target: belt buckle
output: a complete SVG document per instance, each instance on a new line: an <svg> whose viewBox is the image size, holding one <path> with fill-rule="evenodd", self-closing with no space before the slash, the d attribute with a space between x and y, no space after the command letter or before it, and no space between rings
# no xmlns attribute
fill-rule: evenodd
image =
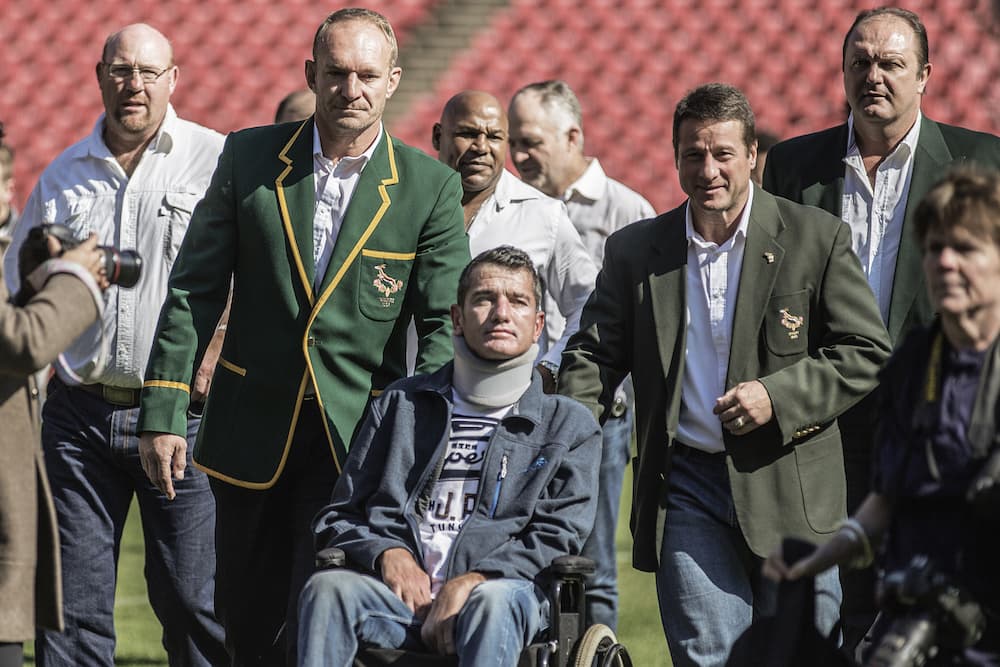
<svg viewBox="0 0 1000 667"><path fill-rule="evenodd" d="M106 385L101 385L102 397L106 402L116 406L127 407L135 407L137 404L136 395L138 391L134 389L114 387Z"/></svg>

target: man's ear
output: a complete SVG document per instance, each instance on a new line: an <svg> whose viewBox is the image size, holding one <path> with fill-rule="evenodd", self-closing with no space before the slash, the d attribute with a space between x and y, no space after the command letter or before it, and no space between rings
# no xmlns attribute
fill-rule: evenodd
<svg viewBox="0 0 1000 667"><path fill-rule="evenodd" d="M922 80L919 85L918 91L921 95L925 94L927 84L931 75L932 67L931 63L927 63L922 70L921 75Z"/></svg>
<svg viewBox="0 0 1000 667"><path fill-rule="evenodd" d="M545 317L545 312L540 310L535 313L535 322L533 334L533 342L537 343L544 329Z"/></svg>
<svg viewBox="0 0 1000 667"><path fill-rule="evenodd" d="M432 146L435 151L440 151L441 124L439 123L435 123L432 129Z"/></svg>
<svg viewBox="0 0 1000 667"><path fill-rule="evenodd" d="M566 132L570 143L575 146L582 148L583 140L583 133L582 129L574 125Z"/></svg>
<svg viewBox="0 0 1000 667"><path fill-rule="evenodd" d="M464 334L462 323L462 312L460 306L457 304L452 304L450 308L450 313L453 326L453 334L459 336Z"/></svg>
<svg viewBox="0 0 1000 667"><path fill-rule="evenodd" d="M315 69L316 65L315 61L311 60L306 60L304 63L304 73L307 85L309 89L316 93L315 79L316 71Z"/></svg>

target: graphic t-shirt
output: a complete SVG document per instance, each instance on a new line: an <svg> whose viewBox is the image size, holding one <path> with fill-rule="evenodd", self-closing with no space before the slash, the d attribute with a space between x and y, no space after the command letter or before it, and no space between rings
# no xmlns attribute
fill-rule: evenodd
<svg viewBox="0 0 1000 667"><path fill-rule="evenodd" d="M499 422L510 410L512 406L495 409L488 409L465 402L456 393L448 443L440 473L429 494L430 500L426 514L420 518L419 529L425 567L431 578L432 596L436 594L445 581L445 570L451 548L464 523L473 512L478 495L485 456L489 441Z"/></svg>

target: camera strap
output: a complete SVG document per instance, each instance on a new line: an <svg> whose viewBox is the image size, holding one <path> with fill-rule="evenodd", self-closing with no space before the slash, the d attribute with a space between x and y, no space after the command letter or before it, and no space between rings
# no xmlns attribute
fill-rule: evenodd
<svg viewBox="0 0 1000 667"><path fill-rule="evenodd" d="M967 430L967 437L975 460L985 458L1000 445L1000 434L997 429L1000 424L1000 339L994 341L985 356L979 379L973 408ZM924 440L928 465L935 478L939 478L936 462L932 452L930 440L927 436L935 427L942 386L944 337L938 322L930 331L932 338L927 352L928 362L920 399L913 416L914 431Z"/></svg>
<svg viewBox="0 0 1000 667"><path fill-rule="evenodd" d="M975 458L985 458L1000 445L1000 435L997 430L1000 425L1000 338L992 343L985 357L968 430L968 438Z"/></svg>

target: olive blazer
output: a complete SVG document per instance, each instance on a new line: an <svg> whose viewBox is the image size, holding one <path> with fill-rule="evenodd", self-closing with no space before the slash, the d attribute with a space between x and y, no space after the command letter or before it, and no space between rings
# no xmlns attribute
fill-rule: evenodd
<svg viewBox="0 0 1000 667"><path fill-rule="evenodd" d="M7 289L0 279L0 628L0 643L23 642L34 638L36 625L62 630L62 602L57 523L39 442L37 395L33 373L47 365L98 317L98 308L89 288L81 279L69 274L55 274L23 308L9 304Z"/></svg>
<svg viewBox="0 0 1000 667"><path fill-rule="evenodd" d="M895 267L887 328L895 347L912 327L930 324L934 314L927 292L921 264L921 252L913 228L913 214L919 202L952 165L967 161L975 162L983 166L1000 169L1000 137L936 122L924 116L921 122L906 204L903 228ZM839 217L841 213L848 135L848 125L844 124L815 133L787 140L776 145L768 152L763 179L763 188L772 194L821 208Z"/></svg>
<svg viewBox="0 0 1000 667"><path fill-rule="evenodd" d="M452 358L449 306L454 303L459 273L470 260L457 173L384 132L356 187L334 245L328 269L317 281L313 257L314 178L313 119L302 122L254 128L229 135L204 200L197 206L172 273L142 391L140 430L185 434L191 380L227 301L232 277L232 302L226 335L194 451L195 465L214 477L248 488L266 489L276 483L285 462L305 393L314 391L324 413L328 439L338 471L369 399L405 373L406 326L413 317L419 337L417 372L431 372Z"/></svg>
<svg viewBox="0 0 1000 667"><path fill-rule="evenodd" d="M771 397L774 416L769 423L741 437L724 432L730 482L740 528L750 548L761 557L769 554L786 534L821 542L830 536L845 513L845 486L840 438L835 417L874 388L878 369L889 355L888 338L871 291L850 248L848 227L828 213L775 197L755 188L735 309L726 390L743 381L761 380ZM651 572L658 568L671 451L678 427L686 344L686 276L687 244L684 205L656 218L632 224L610 236L596 288L583 312L580 328L564 352L558 390L583 402L600 418L607 418L617 384L631 372L636 396L637 439L631 523L634 567Z"/></svg>

